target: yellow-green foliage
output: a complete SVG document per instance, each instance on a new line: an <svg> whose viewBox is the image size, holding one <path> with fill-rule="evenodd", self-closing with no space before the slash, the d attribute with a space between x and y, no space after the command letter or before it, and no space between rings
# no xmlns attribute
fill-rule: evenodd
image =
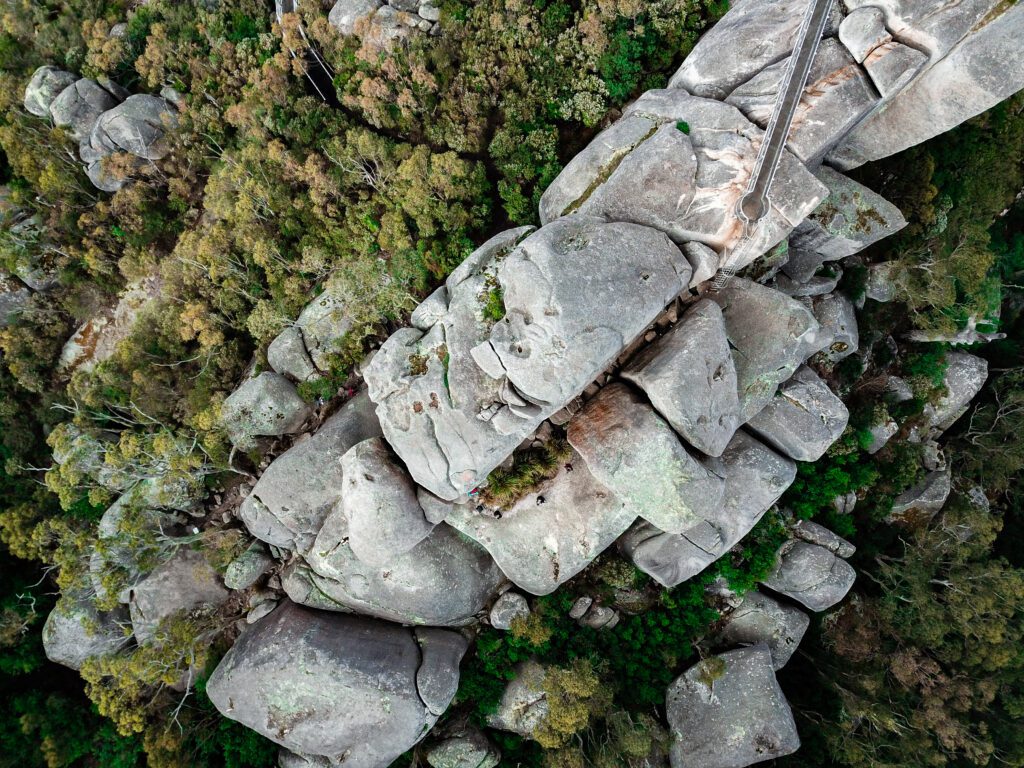
<svg viewBox="0 0 1024 768"><path fill-rule="evenodd" d="M590 660L577 659L566 667L550 667L546 669L543 686L549 711L531 737L547 749L563 747L577 734L587 728L592 718L603 717L610 710L612 694L600 677Z"/></svg>
<svg viewBox="0 0 1024 768"><path fill-rule="evenodd" d="M82 665L81 674L86 683L86 691L101 713L112 719L121 734L141 733L151 721L153 715L160 712L162 703L157 695L164 687L174 685L184 678L194 682L196 674L204 670L215 652L214 640L220 629L215 613L207 611L195 611L176 615L163 620L150 640L130 650L119 654L89 659Z"/></svg>
<svg viewBox="0 0 1024 768"><path fill-rule="evenodd" d="M482 490L481 499L484 503L497 507L507 507L525 495L535 490L546 480L555 476L572 454L571 449L566 441L559 439L551 439L538 448L530 448L517 452L514 457L513 466L507 469L495 469L488 477L487 486Z"/></svg>
<svg viewBox="0 0 1024 768"><path fill-rule="evenodd" d="M510 630L512 637L535 647L539 647L550 640L552 635L552 630L546 622L540 612L532 612L525 616L518 616L512 620Z"/></svg>

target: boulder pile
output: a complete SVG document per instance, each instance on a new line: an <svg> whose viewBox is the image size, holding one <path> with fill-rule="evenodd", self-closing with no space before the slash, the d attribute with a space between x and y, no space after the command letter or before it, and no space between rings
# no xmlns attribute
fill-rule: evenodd
<svg viewBox="0 0 1024 768"><path fill-rule="evenodd" d="M834 264L905 226L896 208L839 171L918 142L977 113L1024 85L1022 59L1001 53L1024 29L1024 7L992 0L935 7L899 0L880 8L851 2L833 14L771 191L769 212L751 229L734 214L754 167L805 2L744 0L703 37L666 88L646 92L566 166L540 199L541 227L501 232L472 253L361 368L367 385L319 428L271 463L241 506L239 517L280 563L280 587L290 598L248 627L211 677L207 692L220 711L283 745L282 765L340 764L381 768L423 738L453 697L466 640L454 630L489 615L496 627L528 615L513 596L487 611L512 581L524 594L548 595L612 546L665 587L691 579L738 543L795 480L797 462L818 459L845 429L848 413L827 383L832 367L860 345L853 304L837 292ZM760 592L732 601L711 642L726 652L705 659L678 678L667 691L672 768L736 768L788 754L800 745L792 715L775 678L808 624L801 609L824 610L840 601L853 584L852 545L819 525L795 524ZM345 306L327 296L318 298L267 350L274 370L244 383L228 402L225 416L237 443L300 430L308 412L294 385L317 377L347 328ZM157 155L155 124L116 106L118 94L50 70L34 78L26 107L43 110L72 87L59 110L93 149ZM506 690L489 724L528 736L547 715L543 666L528 660ZM927 440L951 424L985 379L984 364L960 354L947 371L948 394L926 414ZM413 12L380 3L343 1L331 13L338 25ZM431 765L447 765L451 754L471 754L481 766L497 759L489 746L471 736L428 752ZM931 505L943 487L932 483L906 504ZM607 627L613 620L588 604L577 618ZM711 277L747 268L749 272L712 291ZM141 141L118 126L142 120Z"/></svg>
<svg viewBox="0 0 1024 768"><path fill-rule="evenodd" d="M132 95L112 81L97 82L47 65L36 70L25 89L24 108L35 116L52 120L55 125L66 130L79 145L79 154L91 183L104 192L115 192L130 182L133 171L148 162L162 159L171 151L165 134L177 126L177 110L171 101L162 97L145 94Z"/></svg>

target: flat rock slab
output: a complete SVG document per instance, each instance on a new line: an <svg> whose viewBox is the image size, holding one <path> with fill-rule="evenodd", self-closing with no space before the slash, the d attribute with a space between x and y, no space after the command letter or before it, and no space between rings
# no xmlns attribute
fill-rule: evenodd
<svg viewBox="0 0 1024 768"><path fill-rule="evenodd" d="M552 222L529 236L497 266L497 277L503 291L506 314L491 330L490 343L517 392L530 402L556 409L561 408L608 366L689 283L692 269L682 253L665 235L650 228L626 223L605 223L582 215Z"/></svg>
<svg viewBox="0 0 1024 768"><path fill-rule="evenodd" d="M494 259L505 257L529 230L525 228L496 236L476 250L450 275L447 284L449 303L444 314L426 331L410 328L399 330L384 343L363 371L387 440L405 464L415 481L439 496L452 500L476 487L540 422L539 416L524 419L510 412L500 369L485 372L473 356L472 349L489 347L488 336L496 319L484 313L489 299L501 300ZM501 412L501 431L492 421Z"/></svg>
<svg viewBox="0 0 1024 768"><path fill-rule="evenodd" d="M574 215L549 224L516 245L524 230L498 236L480 248L448 279L448 313L427 331L405 328L390 337L366 368L365 374L386 437L419 484L442 499L455 500L475 489L541 422L575 397L621 353L689 282L690 267L680 251L664 234L637 225L605 222Z"/></svg>
<svg viewBox="0 0 1024 768"><path fill-rule="evenodd" d="M800 744L793 715L775 677L771 653L766 645L739 649L700 661L672 683L666 694L666 712L672 738L670 758L672 768L737 768L791 754L799 748Z"/></svg>
<svg viewBox="0 0 1024 768"><path fill-rule="evenodd" d="M722 478L710 472L688 452L669 425L629 387L619 382L603 387L568 424L567 437L598 482L610 489L633 513L664 531L678 533L687 530L715 514L722 500L725 482Z"/></svg>
<svg viewBox="0 0 1024 768"><path fill-rule="evenodd" d="M457 634L438 629L420 638L411 629L365 617L316 612L285 601L274 612L245 630L211 676L206 690L220 712L293 752L314 757L320 756L356 768L380 768L420 742L458 688L459 664L467 642Z"/></svg>
<svg viewBox="0 0 1024 768"><path fill-rule="evenodd" d="M819 324L810 310L800 302L778 291L741 278L735 278L723 289L710 297L722 308L728 340L732 348L739 390L740 420L744 424L770 402L779 384L790 378L803 361L819 348Z"/></svg>
<svg viewBox="0 0 1024 768"><path fill-rule="evenodd" d="M719 250L735 245L743 234L734 210L753 170L763 132L733 106L709 99L696 97L677 89L647 91L627 109L621 119L580 152L550 185L541 200L541 221L549 221L577 210L638 223L664 231L676 242L696 241ZM824 197L824 190L798 159L785 152L773 186L772 205L749 250L749 260L783 239ZM657 191L659 199L655 204L649 198ZM738 269L743 263L729 265Z"/></svg>
<svg viewBox="0 0 1024 768"><path fill-rule="evenodd" d="M540 200L539 210L542 223L546 223L573 212L596 190L602 179L607 179L622 161L624 157L658 130L658 122L644 117L636 116L620 119L594 137L585 149L572 158L552 184L547 187Z"/></svg>
<svg viewBox="0 0 1024 768"><path fill-rule="evenodd" d="M807 84L795 113L786 146L805 163L812 163L820 159L880 101L866 74L842 44L833 38L825 38L820 44L812 64ZM737 106L752 122L766 128L772 113L789 65L789 58L770 66L733 91L726 101Z"/></svg>
<svg viewBox="0 0 1024 768"><path fill-rule="evenodd" d="M296 444L272 462L240 507L239 515L252 535L269 544L295 552L303 553L312 545L325 519L340 499L344 476L340 459L353 445L381 434L373 404L363 391L344 404L338 412L329 417L311 437Z"/></svg>
<svg viewBox="0 0 1024 768"><path fill-rule="evenodd" d="M852 566L825 547L802 540L791 540L782 545L777 555L777 567L761 583L774 591L796 600L812 611L820 612L832 607L843 599L854 583L856 574Z"/></svg>
<svg viewBox="0 0 1024 768"><path fill-rule="evenodd" d="M783 604L757 591L752 591L743 596L742 602L727 615L718 631L711 637L710 646L723 649L739 646L750 646L767 645L771 654L772 666L777 671L785 665L796 650L810 623L810 619L804 612L793 606Z"/></svg>
<svg viewBox="0 0 1024 768"><path fill-rule="evenodd" d="M686 215L695 194L698 160L690 136L678 124L666 123L657 127L651 135L638 145L615 166L608 178L586 197L575 202L580 213L602 217L612 221L625 221L646 225L667 233L677 241L685 239L688 232Z"/></svg>
<svg viewBox="0 0 1024 768"><path fill-rule="evenodd" d="M743 431L738 431L721 457L709 463L710 468L726 480L722 504L709 519L680 534L666 533L647 523L641 522L633 526L619 542L622 553L639 568L664 586L673 587L696 575L738 543L753 527L795 479L796 467L793 462L773 451Z"/></svg>
<svg viewBox="0 0 1024 768"><path fill-rule="evenodd" d="M580 456L576 453L557 474L535 491L525 495L504 512L500 519L476 512L472 505L447 505L444 515L447 523L476 540L489 551L506 576L523 590L536 595L547 595L581 571L622 534L636 516L635 512L595 479ZM433 502L420 497L425 507Z"/></svg>
<svg viewBox="0 0 1024 768"><path fill-rule="evenodd" d="M657 410L690 445L709 456L720 456L739 425L739 404L736 372L721 310L714 302L705 299L694 305L677 325L664 335L643 349L623 370L622 376L642 388Z"/></svg>
<svg viewBox="0 0 1024 768"><path fill-rule="evenodd" d="M792 378L782 384L769 404L748 422L748 426L775 448L795 460L809 462L817 461L840 436L848 424L849 414L847 408L812 369L802 365Z"/></svg>

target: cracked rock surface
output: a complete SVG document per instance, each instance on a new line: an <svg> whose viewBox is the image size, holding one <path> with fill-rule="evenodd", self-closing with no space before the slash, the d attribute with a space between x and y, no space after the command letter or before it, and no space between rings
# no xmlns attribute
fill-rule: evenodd
<svg viewBox="0 0 1024 768"><path fill-rule="evenodd" d="M210 678L207 690L211 699L222 713L294 752L315 757L319 756L357 768L375 768L386 765L420 741L455 694L459 678L458 665L467 645L461 635L445 630L413 630L366 617L318 612L285 601L272 613L244 631Z"/></svg>
<svg viewBox="0 0 1024 768"><path fill-rule="evenodd" d="M723 501L712 516L680 534L667 533L648 523L640 522L633 526L620 542L620 549L637 567L666 587L673 587L696 575L735 545L756 523L795 479L796 467L793 462L773 451L743 431L738 431L721 458L708 463L711 470L725 479Z"/></svg>
<svg viewBox="0 0 1024 768"><path fill-rule="evenodd" d="M843 599L852 586L856 577L855 571L847 562L825 547L802 540L791 540L782 545L777 555L777 567L761 583L774 591L796 600L811 610L818 612L828 609Z"/></svg>
<svg viewBox="0 0 1024 768"><path fill-rule="evenodd" d="M790 754L801 746L793 715L775 677L771 654L766 644L734 650L700 661L672 683L666 695L666 710L672 738L670 758L672 768L734 768Z"/></svg>
<svg viewBox="0 0 1024 768"><path fill-rule="evenodd" d="M683 445L666 421L625 384L615 383L605 387L570 421L567 435L570 443L579 453L596 479L614 493L630 511L664 531L679 533L714 515L722 501L725 481L704 467Z"/></svg>
<svg viewBox="0 0 1024 768"><path fill-rule="evenodd" d="M372 399L376 402L384 434L419 484L442 499L455 500L477 487L543 419L557 411L600 373L689 282L690 266L678 249L662 233L632 224L606 223L589 217L573 216L546 226L516 245L514 238L489 242L469 258L471 266L448 279L448 312L427 331L400 329L382 346L364 372ZM484 313L488 306L500 306L500 320Z"/></svg>
<svg viewBox="0 0 1024 768"><path fill-rule="evenodd" d="M339 411L326 420L317 432L307 439L297 443L271 463L241 506L239 515L253 536L271 545L298 552L305 552L315 539L324 521L338 500L344 476L340 459L352 446L364 440L380 435L380 429L372 403L364 392L344 404Z"/></svg>
<svg viewBox="0 0 1024 768"><path fill-rule="evenodd" d="M849 417L848 409L812 369L803 365L790 379L782 384L771 401L748 422L748 426L775 448L791 458L805 462L818 460L845 430Z"/></svg>

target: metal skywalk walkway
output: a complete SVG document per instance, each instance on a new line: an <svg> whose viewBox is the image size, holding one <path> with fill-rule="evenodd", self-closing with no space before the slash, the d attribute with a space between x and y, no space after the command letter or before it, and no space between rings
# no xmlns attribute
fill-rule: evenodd
<svg viewBox="0 0 1024 768"><path fill-rule="evenodd" d="M714 288L722 288L734 273L730 265L752 245L758 223L768 211L770 202L770 188L785 148L796 110L799 104L834 0L810 0L797 35L795 47L790 59L745 193L738 203L736 215L744 223L744 233L740 240L723 258L723 266L715 277Z"/></svg>

